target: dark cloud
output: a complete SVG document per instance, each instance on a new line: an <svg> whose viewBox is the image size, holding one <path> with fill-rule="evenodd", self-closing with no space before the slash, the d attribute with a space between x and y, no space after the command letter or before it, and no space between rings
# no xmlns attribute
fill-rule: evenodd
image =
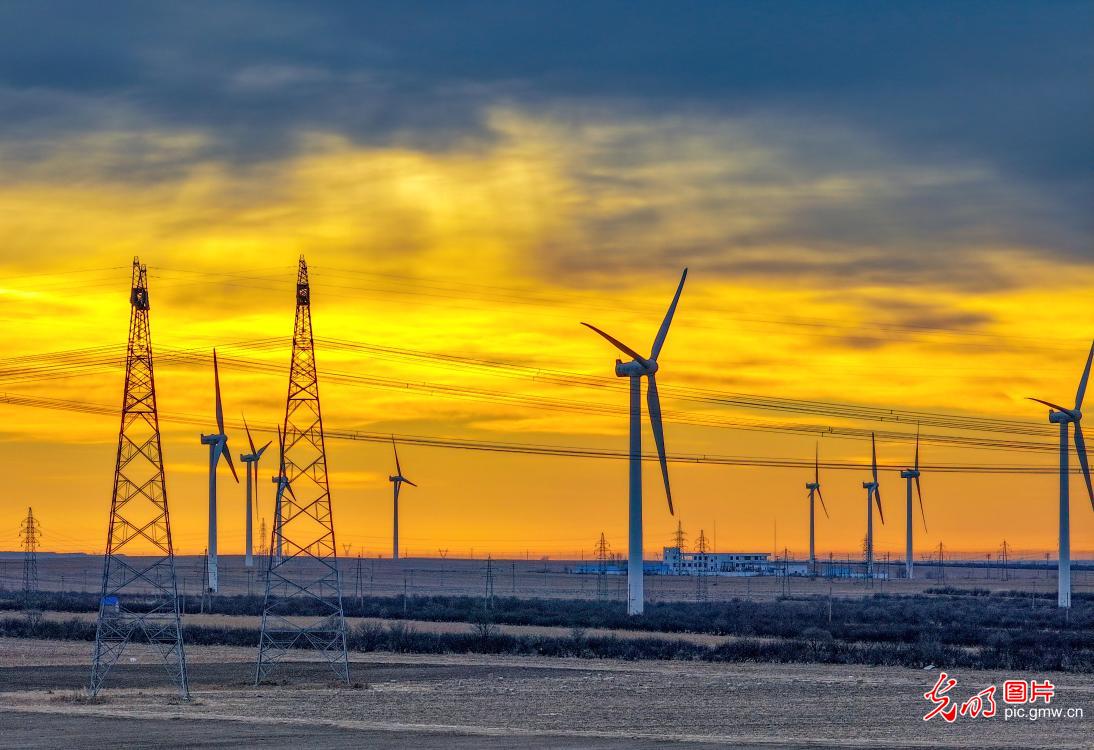
<svg viewBox="0 0 1094 750"><path fill-rule="evenodd" d="M58 135L121 130L198 132L208 137L197 157L245 163L280 158L296 150L302 132L338 133L360 143L442 149L487 144L497 137L484 117L491 105L512 103L534 111L551 111L558 103L637 116L678 115L730 120L760 116L785 123L782 139L798 137L793 169L855 170L873 151L824 153L808 140L815 127L845 126L868 135L883 152L910 163L986 165L1001 184L926 190L896 199L880 195L849 203L795 203L793 219L755 233L681 241L668 255L690 251L777 242L821 248L881 246L929 256L956 242L1025 244L1085 259L1092 258L1090 206L1094 204L1094 96L1090 84L1094 2L764 2L428 3L359 3L195 2L182 5L136 2L11 2L0 8L0 142L25 144L18 155L36 160ZM124 180L174 175L185 166L151 156L110 166ZM621 225L654 226L660 209L646 206L628 215L600 217L589 234L606 237ZM628 143L620 142L618 158L627 159Z"/></svg>

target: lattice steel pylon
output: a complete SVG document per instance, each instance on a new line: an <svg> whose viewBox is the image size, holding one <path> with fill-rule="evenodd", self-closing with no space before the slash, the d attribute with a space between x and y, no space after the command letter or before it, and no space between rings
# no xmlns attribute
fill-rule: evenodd
<svg viewBox="0 0 1094 750"><path fill-rule="evenodd" d="M296 313L283 436L282 463L283 479L275 477L278 487L270 554L267 565L266 590L256 670L256 684L260 683L290 648L309 647L319 652L331 665L339 679L349 682L349 667L333 517L331 507L310 308L310 290L306 260L301 255L296 288ZM315 616L306 622L299 614Z"/></svg>
<svg viewBox="0 0 1094 750"><path fill-rule="evenodd" d="M157 409L149 319L149 301L146 268L135 257L132 268L131 311L123 402L98 618L89 692L96 696L112 666L135 637L157 649L182 698L189 697L166 488Z"/></svg>
<svg viewBox="0 0 1094 750"><path fill-rule="evenodd" d="M40 523L34 517L32 507L28 507L28 513L21 525L19 534L23 544L24 557L23 574L23 603L25 608L31 609L37 601L38 589L38 575L36 555L41 533Z"/></svg>
<svg viewBox="0 0 1094 750"><path fill-rule="evenodd" d="M610 549L610 545L606 539L605 534L602 532L594 548L597 565L597 599L604 599L608 594L606 580L607 569L611 554Z"/></svg>

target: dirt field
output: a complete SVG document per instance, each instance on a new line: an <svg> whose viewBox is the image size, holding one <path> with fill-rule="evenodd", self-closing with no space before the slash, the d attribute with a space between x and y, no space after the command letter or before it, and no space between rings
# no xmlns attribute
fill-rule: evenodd
<svg viewBox="0 0 1094 750"><path fill-rule="evenodd" d="M1087 718L1045 718L1038 721L959 718L955 724L921 721L929 706L922 695L937 680L937 670L756 664L638 663L486 656L353 655L353 679L367 684L357 689L334 685L325 666L299 661L284 664L272 676L278 684L253 688L253 648L191 647L188 651L193 702L177 701L153 655L134 647L110 678L100 702L76 699L88 676L89 644L0 639L0 747L295 747L537 748L770 747L948 747L1069 748L1090 747L1094 675L1025 675L967 671L956 674L958 699L1008 678L1050 678L1058 686L1053 707L1083 708Z"/></svg>
<svg viewBox="0 0 1094 750"><path fill-rule="evenodd" d="M942 586L1048 593L1056 592L1056 568L1009 570L947 566L943 572L936 567L921 567L915 580L902 579L902 564L878 565L893 576L887 580L872 580L790 576L708 577L707 590L711 600L727 600L735 597L769 601L783 594L828 593L844 597L882 593L911 594ZM411 558L402 560L366 559L342 559L343 596L366 595L482 595L485 589L486 560ZM495 560L491 561L495 595L534 598L597 598L597 575L571 573L581 561ZM41 589L96 592L101 584L102 557L86 555L40 555L38 562ZM262 594L262 566L246 569L241 556L219 557L221 592L225 594ZM693 600L698 592L695 577L647 575L645 581L647 602ZM177 557L180 593L196 596L201 592L203 557ZM11 554L0 558L0 587L15 591L21 584L22 556ZM1072 571L1073 592L1094 592L1094 570L1083 568L1090 562L1082 560ZM625 601L625 575L604 576L607 598Z"/></svg>

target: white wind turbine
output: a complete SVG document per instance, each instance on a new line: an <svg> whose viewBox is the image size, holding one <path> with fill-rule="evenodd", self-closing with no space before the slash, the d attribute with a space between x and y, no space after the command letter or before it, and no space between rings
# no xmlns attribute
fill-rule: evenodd
<svg viewBox="0 0 1094 750"><path fill-rule="evenodd" d="M215 394L215 413L218 432L210 435L201 434L201 443L210 446L209 479L208 567L208 591L214 593L218 591L217 544L217 490L216 469L222 455L225 458L237 483L239 479L227 447L227 437L225 433L216 350L213 350Z"/></svg>
<svg viewBox="0 0 1094 750"><path fill-rule="evenodd" d="M866 549L866 578L873 577L873 501L876 500L880 520L884 525L884 520L880 495L877 469L875 436L872 432L871 436L872 452L872 481L862 483L863 488L867 490L867 526Z"/></svg>
<svg viewBox="0 0 1094 750"><path fill-rule="evenodd" d="M916 443L913 469L901 470L900 477L906 479L907 486L906 507L906 578L910 581L913 577L913 522L912 484L914 479L916 491L918 498L924 532L927 533L927 528L920 484L919 453L919 431L917 427Z"/></svg>
<svg viewBox="0 0 1094 750"><path fill-rule="evenodd" d="M415 483L403 476L400 465L396 446L394 436L392 436L392 442L397 471L395 476L389 476L389 480L393 483L394 500L393 503L393 560L399 560L399 508L398 504L401 485L405 483L413 487L418 487Z"/></svg>
<svg viewBox="0 0 1094 750"><path fill-rule="evenodd" d="M1068 424L1074 424L1074 444L1092 506L1094 508L1094 491L1092 487L1084 437L1081 429L1082 405L1094 355L1093 343L1076 394L1074 409L1070 409L1036 398L1029 399L1050 407L1049 423L1059 423L1060 435L1060 480L1058 578L1058 607L1071 608L1069 492L1069 465Z"/></svg>
<svg viewBox="0 0 1094 750"><path fill-rule="evenodd" d="M816 561L815 554L815 506L814 495L820 499L826 518L830 518L823 497L819 480L819 445L815 452L815 474L813 482L806 483L805 487L809 492L809 557L810 571L815 574Z"/></svg>
<svg viewBox="0 0 1094 750"><path fill-rule="evenodd" d="M257 511L257 492L258 462L272 441L267 442L262 448L256 450L245 416L243 419L246 433L251 452L247 454L241 454L240 459L244 464L247 472L246 491L246 527L245 568L253 568L253 539L252 532L254 515Z"/></svg>
<svg viewBox="0 0 1094 750"><path fill-rule="evenodd" d="M641 378L648 378L647 403L651 427L659 458L670 514L674 513L669 482L660 405L655 376L659 368L657 360L665 341L687 274L685 267L672 301L654 341L649 358L644 357L600 329L587 323L582 323L633 359L627 363L616 359L615 372L617 376L630 378L629 496L628 579L628 593L627 610L630 615L642 615L644 608L641 447Z"/></svg>

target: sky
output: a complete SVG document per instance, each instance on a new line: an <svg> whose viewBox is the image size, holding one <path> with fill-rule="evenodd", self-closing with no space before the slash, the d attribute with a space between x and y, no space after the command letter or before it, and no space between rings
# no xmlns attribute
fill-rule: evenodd
<svg viewBox="0 0 1094 750"><path fill-rule="evenodd" d="M904 485L895 471L913 459L915 423L825 413L832 403L1006 420L1036 451L997 445L1011 435L924 426L923 459L927 530L916 526L918 555L938 548L994 556L1003 542L1032 554L1056 548L1057 476L942 471L943 467L1056 466L1055 430L1028 395L1069 404L1094 333L1094 99L1093 2L811 3L258 3L7 3L0 10L0 402L5 488L0 495L0 549L17 549L19 521L32 504L48 550L101 552L106 534L118 416L10 404L13 395L116 406L120 401L131 259L148 264L160 411L209 421L207 426L165 419L163 437L175 548L195 554L205 545L207 452L197 433L213 429L211 348L218 347L228 420L243 414L266 441L283 416L297 257L308 258L325 424L332 430L624 451L627 438L626 385L614 377L614 350L578 323L591 321L640 351L648 350L684 266L690 272L658 372L669 453L751 459L824 460L854 467L821 469L830 518L817 519L817 549L843 556L861 550L870 430L877 430L885 520L875 546L897 554L904 540ZM486 453L404 445L403 472L419 484L402 494L401 545L409 554L587 556L602 531L617 552L626 550L626 463L620 460ZM724 550L807 550L807 469L671 463L676 516L669 515L655 462L645 465L645 551L655 557L681 521L691 540L702 530ZM328 440L337 540L354 554L390 554L392 451L382 443ZM243 491L221 472L221 554L242 551ZM1072 547L1094 556L1094 514L1077 477L1072 482ZM746 407L693 398L696 393L810 401L801 411ZM272 461L264 461L259 512L270 517ZM992 448L954 446L960 436L997 441ZM228 442L238 454L246 439L237 429Z"/></svg>

